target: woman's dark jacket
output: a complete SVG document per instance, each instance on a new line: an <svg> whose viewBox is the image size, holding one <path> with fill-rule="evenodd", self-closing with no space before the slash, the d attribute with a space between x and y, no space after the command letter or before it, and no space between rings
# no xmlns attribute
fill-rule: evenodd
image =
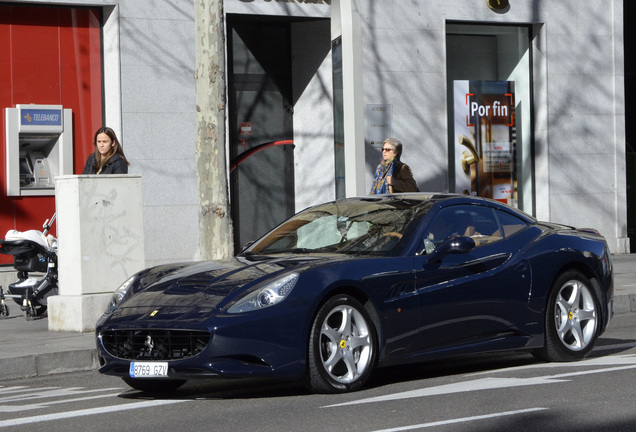
<svg viewBox="0 0 636 432"><path fill-rule="evenodd" d="M391 176L392 189L394 193L407 192L417 192L418 190L417 184L414 178L410 167L406 164L400 161L399 160L394 168L392 178Z"/></svg>
<svg viewBox="0 0 636 432"><path fill-rule="evenodd" d="M128 166L124 159L118 154L114 154L102 167L102 171L98 174L128 174ZM82 174L97 174L96 169L96 164L95 155L91 154L88 158L83 171Z"/></svg>

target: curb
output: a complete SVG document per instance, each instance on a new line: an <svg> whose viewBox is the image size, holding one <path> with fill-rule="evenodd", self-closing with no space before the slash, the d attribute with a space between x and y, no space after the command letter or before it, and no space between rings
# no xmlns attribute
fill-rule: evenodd
<svg viewBox="0 0 636 432"><path fill-rule="evenodd" d="M10 358L0 359L0 380L24 379L33 377L75 372L96 370L99 366L96 349L79 350L51 353L28 355Z"/></svg>
<svg viewBox="0 0 636 432"><path fill-rule="evenodd" d="M614 297L614 314L621 314L625 313L636 312L636 294L632 294L630 295L623 295Z"/></svg>

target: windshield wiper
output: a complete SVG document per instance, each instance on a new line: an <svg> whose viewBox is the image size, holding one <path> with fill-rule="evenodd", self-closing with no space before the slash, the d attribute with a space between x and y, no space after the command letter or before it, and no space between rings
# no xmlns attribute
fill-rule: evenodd
<svg viewBox="0 0 636 432"><path fill-rule="evenodd" d="M312 249L302 248L288 248L286 249L278 249L270 250L266 249L259 252L259 253L264 254L270 254L291 253L312 253L316 251Z"/></svg>

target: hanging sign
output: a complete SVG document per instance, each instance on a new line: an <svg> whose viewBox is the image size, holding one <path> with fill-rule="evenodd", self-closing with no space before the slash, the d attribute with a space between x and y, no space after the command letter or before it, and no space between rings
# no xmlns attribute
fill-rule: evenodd
<svg viewBox="0 0 636 432"><path fill-rule="evenodd" d="M252 135L252 122L241 122L240 125L240 129L239 134L242 135Z"/></svg>

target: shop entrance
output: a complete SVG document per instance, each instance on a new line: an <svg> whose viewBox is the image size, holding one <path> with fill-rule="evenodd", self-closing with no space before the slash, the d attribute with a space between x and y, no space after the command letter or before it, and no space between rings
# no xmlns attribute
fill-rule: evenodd
<svg viewBox="0 0 636 432"><path fill-rule="evenodd" d="M471 194L496 199L519 208L529 213L534 214L534 186L532 149L530 29L526 27L467 24L447 24L447 73L448 103L450 191Z"/></svg>
<svg viewBox="0 0 636 432"><path fill-rule="evenodd" d="M254 151L258 146L277 141L291 140L293 136L292 109L290 29L286 22L264 22L250 16L230 16L228 20L229 150L231 169L236 162L241 161L230 173L231 212L234 228L234 247L237 252L247 243L256 239L294 213L294 172L293 145L282 145L264 146L262 151Z"/></svg>

